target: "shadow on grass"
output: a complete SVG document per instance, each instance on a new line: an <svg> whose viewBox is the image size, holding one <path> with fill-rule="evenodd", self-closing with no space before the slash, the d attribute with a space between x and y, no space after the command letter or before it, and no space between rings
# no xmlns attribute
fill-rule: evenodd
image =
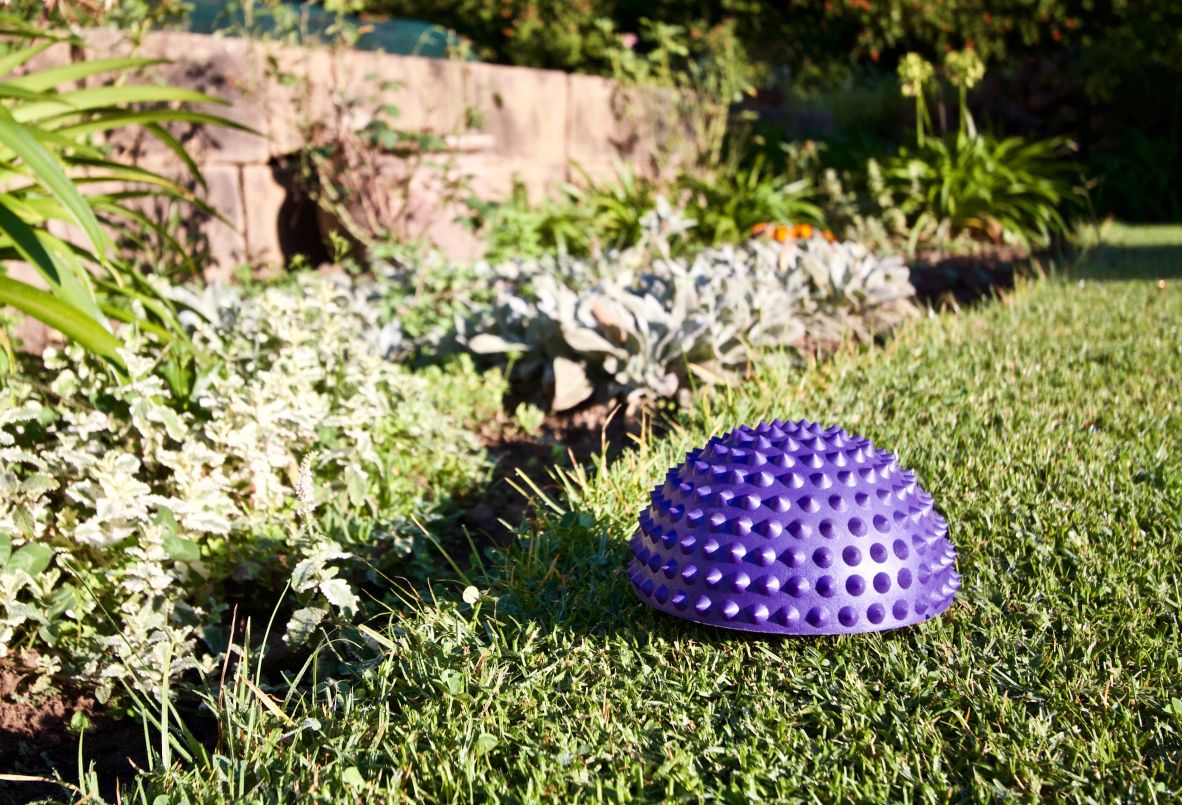
<svg viewBox="0 0 1182 805"><path fill-rule="evenodd" d="M609 535L610 524L573 510L563 514L544 514L508 547L494 557L472 581L497 600L497 613L512 631L550 635L561 632L603 642L621 639L636 646L651 643L690 643L715 646L758 645L781 648L787 643L798 643L800 648L822 645L844 645L848 635L794 635L762 633L705 625L656 610L637 595L626 573L632 556L627 539ZM911 640L916 628L883 630L880 640Z"/></svg>
<svg viewBox="0 0 1182 805"><path fill-rule="evenodd" d="M1092 248L1069 274L1073 278L1107 281L1182 279L1182 227L1164 227L1148 229L1156 230L1160 237L1157 242L1136 243L1120 242L1106 242Z"/></svg>

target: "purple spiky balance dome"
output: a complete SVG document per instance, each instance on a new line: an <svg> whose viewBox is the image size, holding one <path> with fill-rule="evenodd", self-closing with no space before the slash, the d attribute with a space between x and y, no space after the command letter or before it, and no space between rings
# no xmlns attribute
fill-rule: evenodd
<svg viewBox="0 0 1182 805"><path fill-rule="evenodd" d="M823 428L817 423L775 421L754 427L742 426L687 454L685 462L669 471L665 483L654 488L633 540L629 575L638 597L656 609L691 621L730 629L779 634L846 634L891 629L919 623L947 610L961 582L955 567L956 550L948 540L946 520L934 510L932 496L918 485L914 472L900 468L892 454L838 427Z"/></svg>

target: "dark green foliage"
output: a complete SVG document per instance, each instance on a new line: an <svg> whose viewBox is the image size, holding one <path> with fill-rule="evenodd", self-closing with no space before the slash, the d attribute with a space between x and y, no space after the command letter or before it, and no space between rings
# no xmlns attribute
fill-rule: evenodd
<svg viewBox="0 0 1182 805"><path fill-rule="evenodd" d="M425 19L455 30L471 42L480 57L524 66L564 69L581 72L610 73L620 57L620 34L635 34L643 28L642 20L652 19L682 29L675 57L694 58L710 51L716 45L709 40L726 16L714 16L709 19L692 9L682 8L673 13L659 13L617 0L412 0L371 0L366 4L372 11L399 17Z"/></svg>
<svg viewBox="0 0 1182 805"><path fill-rule="evenodd" d="M1175 105L1175 119L1165 131L1148 134L1133 128L1123 132L1119 147L1094 154L1088 163L1089 172L1097 178L1096 205L1099 210L1120 215L1128 220L1166 222L1182 220L1182 102Z"/></svg>

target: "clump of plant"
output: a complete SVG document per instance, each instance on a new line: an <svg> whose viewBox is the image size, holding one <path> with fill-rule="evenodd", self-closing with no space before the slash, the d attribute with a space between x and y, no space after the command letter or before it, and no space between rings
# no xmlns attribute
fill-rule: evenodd
<svg viewBox="0 0 1182 805"><path fill-rule="evenodd" d="M370 250L370 268L373 274L373 301L379 313L378 349L385 358L402 361L431 360L452 329L456 317L465 315L472 305L490 303L493 297L493 290L487 283L480 266L447 260L438 251L409 257L383 244L375 244Z"/></svg>
<svg viewBox="0 0 1182 805"><path fill-rule="evenodd" d="M900 251L906 243L910 230L906 214L897 205L878 159L871 158L866 161L864 171L839 172L836 168L825 168L819 183L818 203L823 207L826 220L842 238L862 243L877 253L888 253Z"/></svg>
<svg viewBox="0 0 1182 805"><path fill-rule="evenodd" d="M920 244L942 246L960 237L1012 244L1027 249L1046 246L1055 238L1067 235L1070 225L1067 211L1079 202L1071 181L1078 173L1076 167L1064 158L1071 145L1062 139L1030 140L1020 137L999 138L977 129L967 105L967 92L983 78L986 69L974 50L950 51L945 61L943 75L956 91L958 100L958 124L955 133L938 136L933 130L926 94L936 86L934 66L912 52L900 60L899 80L904 95L915 99L916 149L904 148L887 164L883 174L889 194L907 219L911 252Z"/></svg>
<svg viewBox="0 0 1182 805"><path fill-rule="evenodd" d="M174 291L188 309L182 316L205 366L184 407L172 402L146 343L119 351L126 371L118 375L75 345L29 358L0 392L0 577L0 654L30 648L80 677L97 680L107 692L118 679L158 681L166 656L174 673L209 668L226 641L220 629L229 594L271 607L287 582L303 615L293 619L291 639L297 642L315 622L351 618L359 608L359 587L371 573L403 558L454 498L479 484L490 467L473 429L499 409L503 387L496 373L478 375L469 360L413 373L379 355L380 310L366 286L302 276L296 283L251 294L224 285Z"/></svg>
<svg viewBox="0 0 1182 805"><path fill-rule="evenodd" d="M680 218L694 225L681 228L678 238L665 242L674 252L687 253L699 247L741 242L760 224L823 226L824 215L813 199L815 192L808 177L792 179L784 172L771 169L761 154L748 159L729 159L716 168L680 172L672 181L661 183L638 175L626 165L618 165L614 177L597 181L584 172L581 184L565 186L560 197L532 203L523 186L517 185L509 198L499 202L468 200L472 215L466 220L486 237L486 261L497 262L519 257L539 257L554 251L579 257L596 257L612 251L632 248L645 241L644 216L654 214L659 204L671 205L664 194L674 197Z"/></svg>
<svg viewBox="0 0 1182 805"><path fill-rule="evenodd" d="M709 245L738 242L750 234L757 225L768 223L784 225L803 223L819 227L823 225L823 216L819 207L811 200L813 190L807 178L792 179L785 174L769 170L764 157L758 153L747 164L740 160L729 160L717 169L683 174L677 184L686 197L685 213L697 223L694 234L698 240Z"/></svg>
<svg viewBox="0 0 1182 805"><path fill-rule="evenodd" d="M56 44L80 45L77 40L32 29L18 19L0 15L0 76L0 169L8 180L0 197L0 305L8 305L47 324L118 367L126 363L111 319L154 334L162 344L177 344L167 362L166 375L178 390L185 382L192 363L184 361L186 334L178 325L175 308L136 263L137 247L150 237L163 241L179 256L187 253L168 230L143 213L144 204L152 200L179 201L207 214L215 214L179 182L127 162L103 145L103 139L130 127L139 127L170 149L200 187L203 178L181 143L166 127L175 122L238 126L223 118L191 109L191 103L221 103L216 99L188 89L126 82L133 73L159 61L132 57L78 61L56 67L21 72L34 58ZM48 287L48 292L4 274L6 265L21 260L35 268ZM130 249L118 250L109 232L115 231ZM58 234L66 224L80 234L68 237Z"/></svg>
<svg viewBox="0 0 1182 805"><path fill-rule="evenodd" d="M666 99L679 124L663 129L655 144L653 158L659 168L682 167L710 170L722 165L735 118L735 105L755 93L754 82L759 70L738 38L733 21L724 20L714 25L684 25L641 17L637 33L616 34L616 45L608 50L612 64L611 76L624 83L667 89ZM609 21L600 21L604 33L613 33L614 27Z"/></svg>
<svg viewBox="0 0 1182 805"><path fill-rule="evenodd" d="M580 182L564 184L558 197L533 202L523 184L517 182L507 200L492 202L471 198L466 201L470 214L465 220L486 237L485 259L494 262L519 257L539 257L553 250L581 257L634 246L641 240L643 232L642 219L657 203L658 187L655 181L639 175L625 163L617 163L612 177L598 181L579 167Z"/></svg>
<svg viewBox="0 0 1182 805"><path fill-rule="evenodd" d="M402 85L396 81L379 81L377 96L366 98L334 96L336 104L329 118L312 120L304 129L309 142L301 153L303 179L306 189L317 204L327 229L340 230L368 253L385 242L418 243L431 222L417 202L413 188L427 177L436 185L445 208L460 198L466 189L467 177L457 171L448 138L467 127L468 119L453 121L449 131L405 131L395 126L400 109L385 99L396 95ZM358 129L354 121L359 115L369 119Z"/></svg>
<svg viewBox="0 0 1182 805"><path fill-rule="evenodd" d="M517 379L553 388L550 406L557 411L572 408L596 395L625 396L634 405L647 399L685 397L695 383L727 382L742 374L760 352L769 349L806 350L852 337L866 339L892 328L913 311L908 272L899 258L878 258L857 243L831 243L819 234L779 244L772 240L754 240L740 247L706 248L690 258L674 257L663 237L655 237L633 249L610 253L596 260L557 259L523 260L490 268L497 293L493 304L459 323L458 341L477 355L501 355ZM652 232L685 228L663 223L656 212L645 221Z"/></svg>

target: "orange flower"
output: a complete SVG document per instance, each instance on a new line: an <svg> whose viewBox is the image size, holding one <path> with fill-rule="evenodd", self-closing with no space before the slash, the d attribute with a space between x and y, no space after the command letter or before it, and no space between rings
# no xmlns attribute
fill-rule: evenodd
<svg viewBox="0 0 1182 805"><path fill-rule="evenodd" d="M829 230L824 230L822 234L825 240L831 243L836 242L836 238L834 233Z"/></svg>
<svg viewBox="0 0 1182 805"><path fill-rule="evenodd" d="M752 226L751 233L754 237L762 234L767 230L768 226L767 222L759 222Z"/></svg>
<svg viewBox="0 0 1182 805"><path fill-rule="evenodd" d="M802 224L796 224L794 236L799 239L807 239L813 236L814 228L809 224L806 223Z"/></svg>
<svg viewBox="0 0 1182 805"><path fill-rule="evenodd" d="M783 225L777 225L774 230L773 237L778 243L783 243L793 237L793 233L790 227Z"/></svg>

